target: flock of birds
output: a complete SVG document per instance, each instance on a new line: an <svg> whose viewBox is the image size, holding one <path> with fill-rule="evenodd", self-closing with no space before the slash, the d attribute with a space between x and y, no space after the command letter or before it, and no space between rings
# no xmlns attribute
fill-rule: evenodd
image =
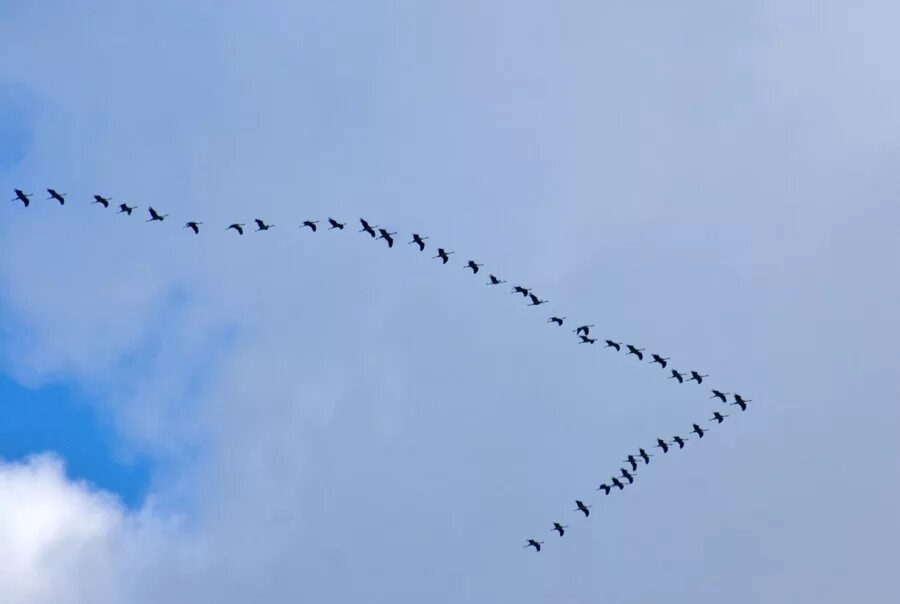
<svg viewBox="0 0 900 604"><path fill-rule="evenodd" d="M620 468L618 473L598 487L598 491L602 491L608 496L616 489L621 491L635 482L634 476L639 466L649 464L652 456L642 446L637 453L630 453L623 462L629 466ZM674 379L680 384L691 381L701 386L709 376L695 370L683 371L668 367L670 358L656 353L649 353L650 362L670 371L667 379ZM384 240L389 248L394 248L396 233L360 218L360 233L365 233L375 240ZM742 411L746 410L751 399L746 399L740 394L711 389L711 399L717 399L724 403L736 406ZM626 356L634 356L639 361L645 361L645 349L631 344L604 339L604 347L621 352L624 345ZM529 306L541 306L550 301L541 298L530 288L517 285L511 288L511 294L523 296ZM675 435L672 439L658 438L652 448L659 448L665 455L674 445L683 450L690 437ZM591 336L595 324L583 324L572 330L580 344L595 344L599 339ZM22 203L26 209L30 206L32 194L26 194L22 189L14 189L15 197L10 201ZM425 251L427 237L414 232L408 245L415 245L421 253ZM61 206L66 204L66 194L48 187L48 201L55 201ZM164 222L169 216L149 206L147 222ZM454 253L438 246L434 258L446 265ZM328 230L344 230L349 224L328 216ZM589 518L591 506L580 500L575 500L575 511ZM234 232L238 236L244 236L247 223L231 223L225 230ZM204 223L192 220L185 223L183 227L198 236ZM265 232L276 226L258 218L253 221L256 227L254 232ZM304 220L298 227L316 233L319 228L319 220ZM109 208L113 200L98 194L93 196L91 203ZM138 207L123 202L118 205L118 213L131 216ZM690 432L701 440L709 429L693 422ZM533 538L527 540L525 547L540 552L544 542ZM469 259L464 267L476 275L480 272L483 265ZM708 422L720 424L729 416L715 410ZM490 273L486 285L497 286L508 282ZM546 321L562 328L566 321L566 317L551 316ZM554 521L552 529L562 538L568 526Z"/></svg>

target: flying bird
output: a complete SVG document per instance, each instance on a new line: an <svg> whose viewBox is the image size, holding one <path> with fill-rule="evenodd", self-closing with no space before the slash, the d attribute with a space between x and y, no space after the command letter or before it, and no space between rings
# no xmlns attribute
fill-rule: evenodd
<svg viewBox="0 0 900 604"><path fill-rule="evenodd" d="M675 379L681 384L683 384L684 380L684 374L677 371L677 370L673 369L672 371L671 369L671 375L666 379Z"/></svg>
<svg viewBox="0 0 900 604"><path fill-rule="evenodd" d="M752 399L748 399L744 400L742 396L738 394L734 394L733 396L735 400L736 403L746 405L746 403L751 402L752 402Z"/></svg>
<svg viewBox="0 0 900 604"><path fill-rule="evenodd" d="M392 236L398 234L395 232L388 232L385 228L380 228L379 231L380 235L379 235L378 239L384 239L387 243L390 249L394 244L394 240Z"/></svg>
<svg viewBox="0 0 900 604"><path fill-rule="evenodd" d="M550 301L548 300L543 300L539 298L535 295L533 294L529 294L531 301L528 305L529 306L537 306L548 303Z"/></svg>
<svg viewBox="0 0 900 604"><path fill-rule="evenodd" d="M104 208L108 208L110 204L111 198L105 198L100 195L94 195L94 200L91 204L101 204Z"/></svg>
<svg viewBox="0 0 900 604"><path fill-rule="evenodd" d="M472 270L474 274L478 274L479 270L482 265L477 263L472 260L469 260L467 264L466 264L464 268L468 268Z"/></svg>
<svg viewBox="0 0 900 604"><path fill-rule="evenodd" d="M341 223L330 217L329 216L328 221L330 225L329 230L336 229L338 229L343 230L346 225L346 223Z"/></svg>
<svg viewBox="0 0 900 604"><path fill-rule="evenodd" d="M590 328L595 326L592 324L587 325L582 325L573 330L576 335L590 335Z"/></svg>
<svg viewBox="0 0 900 604"><path fill-rule="evenodd" d="M413 233L413 240L407 243L410 244L415 244L419 247L420 251L424 251L425 247L425 241L429 237L423 237L417 233Z"/></svg>
<svg viewBox="0 0 900 604"><path fill-rule="evenodd" d="M589 337L585 335L580 335L579 337L581 341L578 343L585 343L594 344L597 340Z"/></svg>
<svg viewBox="0 0 900 604"><path fill-rule="evenodd" d="M226 230L235 230L239 235L243 235L244 233L243 227L246 225L243 223L235 223L228 226Z"/></svg>
<svg viewBox="0 0 900 604"><path fill-rule="evenodd" d="M652 354L652 359L651 364L660 364L662 368L666 368L669 358L664 358L657 354Z"/></svg>
<svg viewBox="0 0 900 604"><path fill-rule="evenodd" d="M636 471L638 466L635 456L631 453L623 463L628 463L632 466L632 471Z"/></svg>
<svg viewBox="0 0 900 604"><path fill-rule="evenodd" d="M21 201L26 208L29 207L31 194L27 194L23 191L19 189L14 189L16 197L10 201Z"/></svg>
<svg viewBox="0 0 900 604"><path fill-rule="evenodd" d="M441 258L443 264L447 264L449 260L449 256L455 252L448 252L443 249L445 248L438 248L438 253L433 259Z"/></svg>
<svg viewBox="0 0 900 604"><path fill-rule="evenodd" d="M581 511L587 518L590 514L589 508L592 506L586 506L581 500L576 500L576 506L577 506L575 511Z"/></svg>
<svg viewBox="0 0 900 604"><path fill-rule="evenodd" d="M257 227L256 231L266 231L275 226L276 225L267 224L262 220L257 218L258 219L254 219L255 224L256 222Z"/></svg>
<svg viewBox="0 0 900 604"><path fill-rule="evenodd" d="M692 432L697 433L698 437L702 439L704 435L704 433L708 431L708 429L706 430L701 429L699 425L695 423L694 422Z"/></svg>
<svg viewBox="0 0 900 604"><path fill-rule="evenodd" d="M688 439L684 439L681 437L676 435L673 439L672 443L674 444L678 444L679 448L679 449L683 449L685 445L685 441Z"/></svg>
<svg viewBox="0 0 900 604"><path fill-rule="evenodd" d="M377 235L374 229L376 228L368 223L365 219L360 218L359 220L362 227L364 227L358 232L366 232L374 239Z"/></svg>
<svg viewBox="0 0 900 604"><path fill-rule="evenodd" d="M568 525L562 525L558 522L554 522L553 525L553 529L551 530L554 530L558 532L560 537L564 536L565 532L564 528L565 529L568 528Z"/></svg>
<svg viewBox="0 0 900 604"><path fill-rule="evenodd" d="M65 194L60 194L54 189L48 187L47 191L50 196L47 200L55 200L61 205L65 204Z"/></svg>
<svg viewBox="0 0 900 604"><path fill-rule="evenodd" d="M658 438L656 447L662 449L664 454L668 452L669 448L669 445L665 440Z"/></svg>
<svg viewBox="0 0 900 604"><path fill-rule="evenodd" d="M167 214L163 215L159 214L152 206L148 208L149 215L152 217L145 222L150 222L157 221L162 222L169 215Z"/></svg>
<svg viewBox="0 0 900 604"><path fill-rule="evenodd" d="M645 451L644 447L639 449L639 453L640 457L644 460L645 465L650 463L650 462L649 458L653 456L649 454Z"/></svg>
<svg viewBox="0 0 900 604"><path fill-rule="evenodd" d="M634 345L627 344L628 351L627 355L633 355L638 356L639 360L643 360L643 353L644 349L637 349Z"/></svg>
<svg viewBox="0 0 900 604"><path fill-rule="evenodd" d="M724 415L716 411L716 412L713 413L713 417L709 420L710 422L715 421L720 424L723 422L726 417L730 417L728 415Z"/></svg>
<svg viewBox="0 0 900 604"><path fill-rule="evenodd" d="M730 404L739 406L742 412L747 410L747 401L741 398L740 399L736 398L736 401Z"/></svg>
<svg viewBox="0 0 900 604"><path fill-rule="evenodd" d="M194 231L195 234L199 234L199 225L203 224L202 222L190 221L192 222L187 222L183 228L187 229L188 228L189 228Z"/></svg>
<svg viewBox="0 0 900 604"><path fill-rule="evenodd" d="M611 347L618 351L621 351L621 343L616 342L609 340L605 340L605 347Z"/></svg>
<svg viewBox="0 0 900 604"><path fill-rule="evenodd" d="M317 225L319 221L306 220L305 219L299 228L309 228L313 232L317 232Z"/></svg>
<svg viewBox="0 0 900 604"><path fill-rule="evenodd" d="M129 217L136 208L137 210L137 206L131 207L124 203L123 203L119 205L119 209L118 214L125 213L129 215Z"/></svg>
<svg viewBox="0 0 900 604"><path fill-rule="evenodd" d="M533 540L535 539L528 539L527 544L524 548L532 547L537 551L535 552L540 552L541 550L541 546L544 542Z"/></svg>
<svg viewBox="0 0 900 604"><path fill-rule="evenodd" d="M624 484L620 481L618 477L612 477L611 480L612 484L618 488L619 490L623 490L624 488Z"/></svg>
<svg viewBox="0 0 900 604"><path fill-rule="evenodd" d="M529 294L531 290L527 288L525 288L521 286L516 286L512 289L512 293L520 293L524 296L522 297L527 297Z"/></svg>
<svg viewBox="0 0 900 604"><path fill-rule="evenodd" d="M612 487L605 483L602 483L598 488L598 490L603 490L607 496L608 494L609 496Z"/></svg>
<svg viewBox="0 0 900 604"><path fill-rule="evenodd" d="M691 378L687 381L696 381L698 384L702 384L703 380L703 378L708 377L708 375L702 375L700 374L696 371L691 370L690 372L691 374Z"/></svg>
<svg viewBox="0 0 900 604"><path fill-rule="evenodd" d="M626 470L627 469L621 468L620 469L622 478L624 478L628 481L629 485L634 483L634 479L631 473Z"/></svg>
<svg viewBox="0 0 900 604"><path fill-rule="evenodd" d="M714 389L712 390L713 396L709 398L719 398L723 403L727 403L727 395L731 393L724 393L720 391Z"/></svg>
<svg viewBox="0 0 900 604"><path fill-rule="evenodd" d="M492 274L489 275L489 280L488 285L498 285L507 282L504 280L502 280Z"/></svg>
<svg viewBox="0 0 900 604"><path fill-rule="evenodd" d="M566 317L559 317L553 316L548 319L548 322L556 323L558 326L562 326L564 322L565 318Z"/></svg>

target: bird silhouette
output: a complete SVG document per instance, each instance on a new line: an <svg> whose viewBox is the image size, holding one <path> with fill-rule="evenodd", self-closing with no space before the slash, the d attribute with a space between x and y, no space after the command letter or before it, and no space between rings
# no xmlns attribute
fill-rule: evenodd
<svg viewBox="0 0 900 604"><path fill-rule="evenodd" d="M550 300L543 300L539 298L533 294L529 294L531 302L527 306L537 306L548 303Z"/></svg>
<svg viewBox="0 0 900 604"><path fill-rule="evenodd" d="M360 218L359 221L363 228L358 232L365 232L369 234L373 239L377 237L377 235L374 229L378 227L370 225L365 219Z"/></svg>
<svg viewBox="0 0 900 604"><path fill-rule="evenodd" d="M202 222L190 221L192 222L187 222L183 228L187 229L188 228L189 228L194 231L195 234L199 234L199 225L203 224Z"/></svg>
<svg viewBox="0 0 900 604"><path fill-rule="evenodd" d="M692 432L696 433L699 436L697 437L703 439L704 433L709 430L703 430L698 424L694 423L693 425Z"/></svg>
<svg viewBox="0 0 900 604"><path fill-rule="evenodd" d="M49 188L48 187L47 192L50 196L47 200L56 200L61 206L65 204L65 194L58 193L55 189Z"/></svg>
<svg viewBox="0 0 900 604"><path fill-rule="evenodd" d="M713 413L713 417L709 420L710 422L715 421L720 424L723 422L726 417L730 417L728 415L724 415L716 411L716 412Z"/></svg>
<svg viewBox="0 0 900 604"><path fill-rule="evenodd" d="M618 477L612 477L611 480L612 484L620 490L624 490L624 484L620 481Z"/></svg>
<svg viewBox="0 0 900 604"><path fill-rule="evenodd" d="M559 317L553 316L548 319L548 322L556 323L558 326L562 326L564 322L565 318L566 317Z"/></svg>
<svg viewBox="0 0 900 604"><path fill-rule="evenodd" d="M488 285L498 285L507 282L504 280L502 280L492 274L489 275L489 280Z"/></svg>
<svg viewBox="0 0 900 604"><path fill-rule="evenodd" d="M609 340L605 340L605 347L611 347L615 349L617 351L621 351L621 343L616 342Z"/></svg>
<svg viewBox="0 0 900 604"><path fill-rule="evenodd" d="M669 358L664 358L657 354L652 354L652 359L651 364L660 364L662 368L666 368Z"/></svg>
<svg viewBox="0 0 900 604"><path fill-rule="evenodd" d="M274 227L276 225L266 224L263 220L256 218L258 219L254 219L255 224L257 225L256 232L265 231L269 230L269 229Z"/></svg>
<svg viewBox="0 0 900 604"><path fill-rule="evenodd" d="M634 479L632 474L625 469L624 468L620 468L621 473L621 477L626 479L630 485L634 483Z"/></svg>
<svg viewBox="0 0 900 604"><path fill-rule="evenodd" d="M30 203L30 197L33 195L24 193L21 189L14 189L16 197L10 201L19 201L23 203L24 207L29 207Z"/></svg>
<svg viewBox="0 0 900 604"><path fill-rule="evenodd" d="M680 450L684 448L686 439L676 435L673 439L672 444L678 444Z"/></svg>
<svg viewBox="0 0 900 604"><path fill-rule="evenodd" d="M603 490L607 496L608 494L609 496L612 487L605 483L602 483L598 488L598 490Z"/></svg>
<svg viewBox="0 0 900 604"><path fill-rule="evenodd" d="M469 260L467 264L466 264L464 268L468 268L472 270L473 274L477 274L479 271L481 266L484 266L481 264L479 264L473 261L474 260Z"/></svg>
<svg viewBox="0 0 900 604"><path fill-rule="evenodd" d="M588 325L583 325L579 326L574 330L573 330L576 335L590 335L590 328L595 326L592 324Z"/></svg>
<svg viewBox="0 0 900 604"><path fill-rule="evenodd" d="M394 240L392 236L398 234L394 232L388 232L385 228L380 228L379 231L380 235L379 235L378 239L384 239L387 243L390 249L394 244Z"/></svg>
<svg viewBox="0 0 900 604"><path fill-rule="evenodd" d="M737 394L733 394L736 403L741 404L745 404L749 402L752 402L752 399L746 399L745 401L741 395Z"/></svg>
<svg viewBox="0 0 900 604"><path fill-rule="evenodd" d="M645 465L650 463L650 459L649 458L653 456L649 454L645 451L645 449L640 447L639 451L639 455L643 460L645 464Z"/></svg>
<svg viewBox="0 0 900 604"><path fill-rule="evenodd" d="M576 506L577 506L575 511L581 511L587 518L590 514L589 510L590 506L585 505L582 501L576 499Z"/></svg>
<svg viewBox="0 0 900 604"><path fill-rule="evenodd" d="M313 232L317 232L317 225L319 221L305 220L302 223L299 228L309 228Z"/></svg>
<svg viewBox="0 0 900 604"><path fill-rule="evenodd" d="M119 210L117 213L122 214L120 213L125 213L129 215L129 217L136 208L137 210L137 206L131 207L126 204L127 203L123 203L119 205Z"/></svg>
<svg viewBox="0 0 900 604"><path fill-rule="evenodd" d="M684 374L677 371L677 370L673 369L672 371L671 369L671 375L666 379L675 379L681 384L683 384L684 380Z"/></svg>
<svg viewBox="0 0 900 604"><path fill-rule="evenodd" d="M336 229L338 229L343 230L346 225L346 223L341 223L334 219L330 217L329 216L328 221L330 225L329 230Z"/></svg>
<svg viewBox="0 0 900 604"><path fill-rule="evenodd" d="M691 374L691 378L687 381L696 381L698 384L702 384L703 380L703 378L708 377L707 375L702 375L697 372L698 371L691 370L690 372Z"/></svg>
<svg viewBox="0 0 900 604"><path fill-rule="evenodd" d="M643 353L644 349L638 349L634 346L629 344L627 345L628 351L627 355L632 355L637 356L639 360L643 361Z"/></svg>
<svg viewBox="0 0 900 604"><path fill-rule="evenodd" d="M565 529L568 528L568 525L562 525L558 522L554 522L552 531L553 530L558 532L560 537L564 536L565 533Z"/></svg>
<svg viewBox="0 0 900 604"><path fill-rule="evenodd" d="M590 337L585 335L580 335L579 338L580 338L580 342L578 343L585 343L594 344L596 341L596 339Z"/></svg>
<svg viewBox="0 0 900 604"><path fill-rule="evenodd" d="M455 252L448 252L443 249L445 248L438 248L438 253L433 259L441 258L443 264L447 264L449 260L449 256Z"/></svg>
<svg viewBox="0 0 900 604"><path fill-rule="evenodd" d="M410 244L416 244L419 248L420 252L425 250L425 241L429 237L424 237L416 233L413 233L413 240L407 243Z"/></svg>
<svg viewBox="0 0 900 604"><path fill-rule="evenodd" d="M541 550L541 545L544 543L541 541L537 541L533 539L528 539L525 548L532 547L537 551L535 552L540 552Z"/></svg>
<svg viewBox="0 0 900 604"><path fill-rule="evenodd" d="M524 296L522 297L527 297L529 294L531 290L522 286L516 286L512 289L512 293L520 293Z"/></svg>
<svg viewBox="0 0 900 604"><path fill-rule="evenodd" d="M243 235L244 233L244 229L242 228L246 225L243 223L236 223L229 225L226 230L235 230L239 235Z"/></svg>
<svg viewBox="0 0 900 604"><path fill-rule="evenodd" d="M740 407L741 411L746 411L747 407L747 401L741 398L736 398L735 402L731 403L732 405L736 405Z"/></svg>
<svg viewBox="0 0 900 604"><path fill-rule="evenodd" d="M719 398L723 403L727 403L727 395L731 393L724 393L720 391L714 389L712 390L713 396L709 398Z"/></svg>
<svg viewBox="0 0 900 604"><path fill-rule="evenodd" d="M159 214L152 206L148 208L149 215L150 213L151 218L146 221L147 222L159 221L160 222L164 221L165 218L168 217L168 214L163 215Z"/></svg>
<svg viewBox="0 0 900 604"><path fill-rule="evenodd" d="M110 204L111 198L105 198L100 195L94 195L94 200L91 204L101 204L104 208L108 208Z"/></svg>
<svg viewBox="0 0 900 604"><path fill-rule="evenodd" d="M631 453L623 463L628 463L631 465L632 471L636 471L636 470L638 466L635 456Z"/></svg>
<svg viewBox="0 0 900 604"><path fill-rule="evenodd" d="M656 447L662 449L663 453L667 453L669 449L669 445L665 440L658 438L657 441Z"/></svg>

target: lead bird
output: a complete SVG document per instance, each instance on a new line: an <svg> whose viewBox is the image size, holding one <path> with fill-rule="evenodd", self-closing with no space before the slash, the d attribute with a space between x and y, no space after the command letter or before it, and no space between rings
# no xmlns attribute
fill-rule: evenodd
<svg viewBox="0 0 900 604"><path fill-rule="evenodd" d="M573 330L576 335L590 335L590 328L595 326L592 324L587 325L583 325L579 326L574 330Z"/></svg>
<svg viewBox="0 0 900 604"><path fill-rule="evenodd" d="M533 540L535 539L528 539L525 548L532 547L538 552L542 551L541 550L541 546L544 542Z"/></svg>
<svg viewBox="0 0 900 604"><path fill-rule="evenodd" d="M365 232L370 235L374 239L377 235L373 226L368 223L365 219L360 218L359 220L362 227L364 227L358 232Z"/></svg>
<svg viewBox="0 0 900 604"><path fill-rule="evenodd" d="M529 294L531 301L527 306L539 306L545 304L549 302L549 300L543 300L539 298L533 294Z"/></svg>
<svg viewBox="0 0 900 604"><path fill-rule="evenodd" d="M609 347L613 348L617 351L621 351L621 343L616 342L609 340L605 340L605 347Z"/></svg>
<svg viewBox="0 0 900 604"><path fill-rule="evenodd" d="M243 223L234 223L229 226L226 230L233 230L237 232L241 237L244 233L243 227L246 225Z"/></svg>
<svg viewBox="0 0 900 604"><path fill-rule="evenodd" d="M448 252L443 249L445 248L438 248L438 254L432 259L441 259L443 264L447 264L449 260L449 256L455 252Z"/></svg>
<svg viewBox="0 0 900 604"><path fill-rule="evenodd" d="M591 506L586 506L580 499L575 501L577 507L574 511L581 511L587 518L590 514L589 510Z"/></svg>
<svg viewBox="0 0 900 604"><path fill-rule="evenodd" d="M651 364L660 364L662 368L666 368L669 358L664 358L657 354L652 354L652 359Z"/></svg>
<svg viewBox="0 0 900 604"><path fill-rule="evenodd" d="M566 317L559 317L553 316L548 319L548 322L556 323L558 326L562 326L564 322L565 318Z"/></svg>
<svg viewBox="0 0 900 604"><path fill-rule="evenodd" d="M693 432L699 436L697 437L702 439L704 435L708 430L703 430L698 424L694 423L693 425L692 432Z"/></svg>
<svg viewBox="0 0 900 604"><path fill-rule="evenodd" d="M634 345L627 344L628 351L627 355L632 355L636 356L639 360L643 361L643 353L644 349L637 349Z"/></svg>
<svg viewBox="0 0 900 604"><path fill-rule="evenodd" d="M473 274L477 274L479 271L481 266L484 266L481 264L479 264L472 260L469 260L467 264L466 264L464 268L468 268L472 270Z"/></svg>
<svg viewBox="0 0 900 604"><path fill-rule="evenodd" d="M500 279L491 273L489 276L489 280L488 285L497 285L501 284L506 283L506 281Z"/></svg>
<svg viewBox="0 0 900 604"><path fill-rule="evenodd" d="M24 193L21 189L16 188L14 190L16 197L11 200L12 202L19 201L23 203L24 207L29 207L30 203L30 197L33 195Z"/></svg>
<svg viewBox="0 0 900 604"><path fill-rule="evenodd" d="M425 247L425 241L430 237L423 237L417 233L413 233L413 240L407 243L410 244L416 244L419 248L420 252L424 251Z"/></svg>
<svg viewBox="0 0 900 604"><path fill-rule="evenodd" d="M50 196L47 200L56 200L60 206L65 205L65 194L60 194L54 189L48 187L47 192Z"/></svg>
<svg viewBox="0 0 900 604"><path fill-rule="evenodd" d="M671 375L666 379L675 379L681 384L685 383L684 382L684 374L677 371L677 370L673 369L672 371L671 369Z"/></svg>
<svg viewBox="0 0 900 604"><path fill-rule="evenodd" d="M91 204L101 204L104 208L108 208L110 204L111 198L105 198L100 195L93 195L94 200Z"/></svg>
<svg viewBox="0 0 900 604"><path fill-rule="evenodd" d="M199 234L199 225L203 224L202 222L190 221L185 224L184 229L192 229L195 234Z"/></svg>
<svg viewBox="0 0 900 604"><path fill-rule="evenodd" d="M394 240L392 236L398 234L395 232L388 232L385 228L380 228L379 231L380 235L379 235L378 239L384 239L387 243L389 248L392 248L394 244Z"/></svg>
<svg viewBox="0 0 900 604"><path fill-rule="evenodd" d="M329 230L338 229L343 230L347 223L341 223L334 219L329 216L328 221L330 225Z"/></svg>
<svg viewBox="0 0 900 604"><path fill-rule="evenodd" d="M715 421L719 424L721 424L728 415L724 415L716 411L716 412L713 413L713 417L708 421L712 422Z"/></svg>
<svg viewBox="0 0 900 604"><path fill-rule="evenodd" d="M702 384L703 380L703 378L708 377L708 375L702 375L697 372L698 371L691 370L690 372L691 374L691 378L687 381L695 381L699 384Z"/></svg>
<svg viewBox="0 0 900 604"><path fill-rule="evenodd" d="M578 343L585 343L594 344L597 340L584 335L579 336L579 337L581 341Z"/></svg>
<svg viewBox="0 0 900 604"><path fill-rule="evenodd" d="M257 225L256 232L266 231L276 226L271 224L266 224L262 219L258 219L254 219L255 224Z"/></svg>
<svg viewBox="0 0 900 604"><path fill-rule="evenodd" d="M150 215L152 217L145 222L152 222L157 221L161 222L168 217L168 214L163 215L159 214L152 206L148 208L148 212Z"/></svg>
<svg viewBox="0 0 900 604"><path fill-rule="evenodd" d="M568 525L562 525L558 522L554 522L552 531L553 530L558 532L560 537L564 536L565 533L565 529L568 528Z"/></svg>

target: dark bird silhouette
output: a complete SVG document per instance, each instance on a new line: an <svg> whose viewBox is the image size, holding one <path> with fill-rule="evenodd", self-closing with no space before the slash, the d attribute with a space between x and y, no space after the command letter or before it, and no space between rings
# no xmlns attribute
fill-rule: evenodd
<svg viewBox="0 0 900 604"><path fill-rule="evenodd" d="M302 223L299 228L309 228L313 232L317 232L317 225L319 221L305 220Z"/></svg>
<svg viewBox="0 0 900 604"><path fill-rule="evenodd" d="M476 263L472 260L470 260L465 266L464 268L468 268L472 270L474 275L478 273L481 266L484 266L481 264Z"/></svg>
<svg viewBox="0 0 900 604"><path fill-rule="evenodd" d="M605 340L605 347L611 347L618 351L621 351L621 343L616 342L609 340Z"/></svg>
<svg viewBox="0 0 900 604"><path fill-rule="evenodd" d="M23 191L19 189L14 189L16 197L10 201L19 201L23 203L24 207L29 207L31 194L27 194Z"/></svg>
<svg viewBox="0 0 900 604"><path fill-rule="evenodd" d="M257 232L262 231L266 231L275 226L276 225L267 224L262 220L257 218L253 220L257 226L256 230Z"/></svg>
<svg viewBox="0 0 900 604"><path fill-rule="evenodd" d="M540 552L541 550L541 545L544 543L533 539L529 539L525 548L532 547L537 551L535 552Z"/></svg>
<svg viewBox="0 0 900 604"><path fill-rule="evenodd" d="M543 300L539 298L535 295L533 294L529 294L531 301L528 305L529 306L537 306L548 303L550 301L548 300Z"/></svg>
<svg viewBox="0 0 900 604"><path fill-rule="evenodd" d="M590 335L590 328L595 326L592 324L587 325L582 325L573 330L576 335Z"/></svg>
<svg viewBox="0 0 900 604"><path fill-rule="evenodd" d="M736 396L736 401L730 404L739 406L742 412L747 410L747 401L741 398L739 400Z"/></svg>
<svg viewBox="0 0 900 604"><path fill-rule="evenodd" d="M520 293L524 296L522 297L526 297L530 294L530 289L522 287L523 286L516 286L512 289L512 293Z"/></svg>
<svg viewBox="0 0 900 604"><path fill-rule="evenodd" d="M581 511L587 518L590 514L589 510L590 506L585 505L582 501L576 499L576 510L572 511Z"/></svg>
<svg viewBox="0 0 900 604"><path fill-rule="evenodd" d="M194 231L195 234L199 234L199 225L203 224L202 222L190 221L192 222L187 222L183 228L189 228Z"/></svg>
<svg viewBox="0 0 900 604"><path fill-rule="evenodd" d="M691 378L687 381L695 381L699 384L702 384L703 380L703 378L708 377L708 375L702 375L697 372L698 371L691 370L690 372L691 374Z"/></svg>
<svg viewBox="0 0 900 604"><path fill-rule="evenodd" d="M244 233L243 227L245 226L244 223L235 223L228 226L226 230L235 230L239 235L243 235Z"/></svg>
<svg viewBox="0 0 900 604"><path fill-rule="evenodd" d="M633 475L625 469L624 468L620 468L621 474L621 476L627 480L629 484L633 484L634 480Z"/></svg>
<svg viewBox="0 0 900 604"><path fill-rule="evenodd" d="M746 405L746 403L751 402L752 402L752 399L748 399L744 400L742 396L738 394L734 394L733 396L735 400L736 403Z"/></svg>
<svg viewBox="0 0 900 604"><path fill-rule="evenodd" d="M489 280L488 285L498 285L507 282L504 280L502 280L492 274L489 275Z"/></svg>
<svg viewBox="0 0 900 604"><path fill-rule="evenodd" d="M624 490L624 484L620 481L618 477L612 477L611 480L612 484L620 490Z"/></svg>
<svg viewBox="0 0 900 604"><path fill-rule="evenodd" d="M650 463L650 459L649 458L653 456L649 454L642 448L639 449L639 453L640 457L644 460L645 465Z"/></svg>
<svg viewBox="0 0 900 604"><path fill-rule="evenodd" d="M94 200L91 204L101 204L104 208L108 208L110 204L111 198L105 198L99 195L94 195Z"/></svg>
<svg viewBox="0 0 900 604"><path fill-rule="evenodd" d="M662 368L666 368L669 358L664 358L657 354L652 354L652 359L651 364L661 364Z"/></svg>
<svg viewBox="0 0 900 604"><path fill-rule="evenodd" d="M370 225L365 219L360 218L359 220L362 227L364 227L358 232L366 232L374 239L377 235L374 229L378 227Z"/></svg>
<svg viewBox="0 0 900 604"><path fill-rule="evenodd" d="M692 432L696 433L699 436L697 437L703 439L704 433L709 430L703 430L698 424L694 423L693 425Z"/></svg>
<svg viewBox="0 0 900 604"><path fill-rule="evenodd" d="M61 205L65 204L65 194L58 193L55 189L49 188L48 187L47 191L50 196L47 200L55 200Z"/></svg>
<svg viewBox="0 0 900 604"><path fill-rule="evenodd" d="M631 465L632 471L636 471L636 470L638 466L636 459L634 455L630 454L624 462L624 463L628 463Z"/></svg>
<svg viewBox="0 0 900 604"><path fill-rule="evenodd" d="M628 349L627 355L633 355L637 356L639 360L643 361L643 353L644 349L638 349L632 345L625 345Z"/></svg>
<svg viewBox="0 0 900 604"><path fill-rule="evenodd" d="M678 444L679 448L679 449L683 449L685 445L685 441L688 439L684 439L681 437L676 435L673 439L672 443L674 444Z"/></svg>
<svg viewBox="0 0 900 604"><path fill-rule="evenodd" d="M556 323L558 326L562 326L564 322L565 318L566 317L559 317L553 316L548 319L548 322Z"/></svg>
<svg viewBox="0 0 900 604"><path fill-rule="evenodd" d="M579 337L581 341L578 343L585 343L594 344L597 340L589 337L585 335L580 335Z"/></svg>
<svg viewBox="0 0 900 604"><path fill-rule="evenodd" d="M553 525L553 529L551 530L554 530L558 532L560 537L564 536L565 532L564 528L565 529L568 528L568 525L562 525L558 522L554 522Z"/></svg>
<svg viewBox="0 0 900 604"><path fill-rule="evenodd" d="M724 393L720 391L714 389L712 390L713 396L709 398L719 398L723 403L727 403L727 395L731 393Z"/></svg>
<svg viewBox="0 0 900 604"><path fill-rule="evenodd" d="M378 239L384 239L387 243L390 249L394 244L394 240L392 236L398 234L395 232L388 232L385 228L380 228L379 231L380 235L379 235Z"/></svg>
<svg viewBox="0 0 900 604"><path fill-rule="evenodd" d="M328 221L330 225L329 230L336 229L338 229L343 230L346 225L346 223L341 223L330 217L329 216Z"/></svg>
<svg viewBox="0 0 900 604"><path fill-rule="evenodd" d="M603 490L607 496L608 494L609 496L612 487L605 483L602 483L598 488L598 490Z"/></svg>
<svg viewBox="0 0 900 604"><path fill-rule="evenodd" d="M429 237L423 237L417 233L413 233L413 240L407 243L410 244L416 244L419 248L420 252L425 250L425 241Z"/></svg>
<svg viewBox="0 0 900 604"><path fill-rule="evenodd" d="M671 375L666 379L675 379L681 384L683 384L684 380L684 374L677 371L677 370L673 369L672 371L671 369Z"/></svg>
<svg viewBox="0 0 900 604"><path fill-rule="evenodd" d="M122 214L120 213L125 213L129 215L129 217L136 208L137 210L137 206L131 207L124 203L123 203L119 205L119 210L117 213Z"/></svg>
<svg viewBox="0 0 900 604"><path fill-rule="evenodd" d="M447 252L442 248L438 248L438 253L433 259L441 258L443 264L447 264L449 260L449 256L455 252Z"/></svg>
<svg viewBox="0 0 900 604"><path fill-rule="evenodd" d="M161 215L152 207L148 207L148 211L151 217L146 222L158 221L162 222L166 218L168 217L168 214Z"/></svg>
<svg viewBox="0 0 900 604"><path fill-rule="evenodd" d="M720 424L723 422L726 417L730 417L728 415L724 415L718 412L714 412L713 417L709 420L710 422L715 421Z"/></svg>
<svg viewBox="0 0 900 604"><path fill-rule="evenodd" d="M669 444L664 440L659 438L658 437L656 447L662 449L664 454L668 452L669 448Z"/></svg>

